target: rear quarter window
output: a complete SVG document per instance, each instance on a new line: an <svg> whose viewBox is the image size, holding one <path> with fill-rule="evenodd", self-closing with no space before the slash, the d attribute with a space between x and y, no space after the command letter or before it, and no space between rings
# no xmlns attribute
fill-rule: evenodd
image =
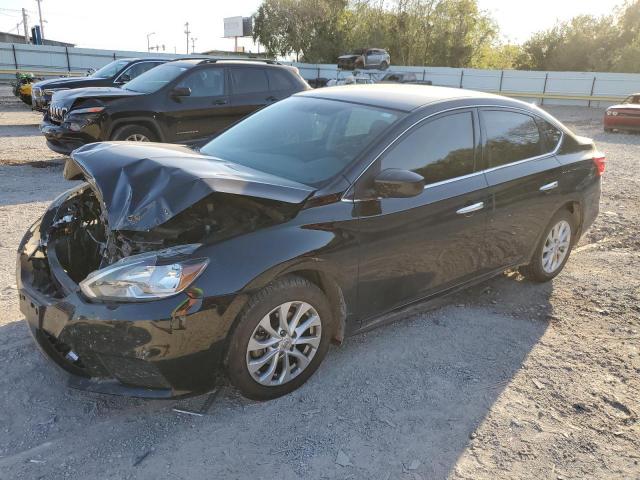
<svg viewBox="0 0 640 480"><path fill-rule="evenodd" d="M284 71L277 69L269 69L266 71L270 90L289 90L293 88L293 83L291 77L291 75Z"/></svg>

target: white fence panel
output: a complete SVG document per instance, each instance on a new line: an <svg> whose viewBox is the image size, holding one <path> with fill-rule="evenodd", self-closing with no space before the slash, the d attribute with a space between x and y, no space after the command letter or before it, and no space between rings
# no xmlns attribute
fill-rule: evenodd
<svg viewBox="0 0 640 480"><path fill-rule="evenodd" d="M503 93L528 101L549 104L603 106L613 104L632 93L640 92L640 74L589 72L556 72L466 69L428 66L392 66L385 72L370 70L360 70L356 74L370 77L373 81L379 81L386 72L413 72L419 80L431 81L435 85ZM99 68L117 58L136 57L152 57L175 58L181 56L174 54L76 48L0 43L0 80L12 79L16 69L27 72L48 72L52 75L69 73L82 74L90 68ZM318 78L335 79L353 75L351 71L338 70L336 64L316 64L290 63L297 67L303 77L309 80Z"/></svg>

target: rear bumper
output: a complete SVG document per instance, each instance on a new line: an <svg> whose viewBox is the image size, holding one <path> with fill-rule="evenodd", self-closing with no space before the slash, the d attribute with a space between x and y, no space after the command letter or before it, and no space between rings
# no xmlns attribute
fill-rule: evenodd
<svg viewBox="0 0 640 480"><path fill-rule="evenodd" d="M216 326L225 324L218 313L220 302L209 303L201 297L196 299L190 290L176 296L156 301L139 303L89 303L58 264L54 246L50 243L43 248L39 221L27 232L18 251L17 280L21 310L34 340L45 357L69 374L68 383L71 387L103 393L150 398L171 398L208 391L220 382L227 332L217 331Z"/></svg>
<svg viewBox="0 0 640 480"><path fill-rule="evenodd" d="M582 202L581 203L583 211L582 218L582 223L578 238L582 236L593 224L599 213L601 193L601 178L598 178L598 181L593 183L586 191Z"/></svg>

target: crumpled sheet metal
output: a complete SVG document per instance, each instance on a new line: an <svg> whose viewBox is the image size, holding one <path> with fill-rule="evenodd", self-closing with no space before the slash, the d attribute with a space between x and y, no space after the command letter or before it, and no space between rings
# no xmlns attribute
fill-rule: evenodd
<svg viewBox="0 0 640 480"><path fill-rule="evenodd" d="M113 230L148 231L170 219L212 193L220 192L274 200L295 204L303 202L314 191L311 187L239 165L199 154L184 146L168 144L121 142L105 142L86 145L74 151L65 168L65 178L71 179L83 176L92 187L106 210L109 228Z"/></svg>

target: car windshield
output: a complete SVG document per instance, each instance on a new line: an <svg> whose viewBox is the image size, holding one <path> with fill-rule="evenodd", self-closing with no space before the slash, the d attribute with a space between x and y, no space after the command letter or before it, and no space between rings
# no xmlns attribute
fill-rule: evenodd
<svg viewBox="0 0 640 480"><path fill-rule="evenodd" d="M400 119L400 112L330 100L299 97L291 97L256 113L223 133L201 148L202 153L284 178L316 187L340 172L346 167L385 130Z"/></svg>
<svg viewBox="0 0 640 480"><path fill-rule="evenodd" d="M96 78L104 78L102 79L110 78L114 76L123 68L129 63L129 60L116 60L106 65L98 70L89 76Z"/></svg>
<svg viewBox="0 0 640 480"><path fill-rule="evenodd" d="M354 49L356 50L352 50L349 54L354 55L360 55L364 53L365 51L365 49Z"/></svg>
<svg viewBox="0 0 640 480"><path fill-rule="evenodd" d="M639 104L640 102L640 95L632 95L628 97L623 101L623 104Z"/></svg>
<svg viewBox="0 0 640 480"><path fill-rule="evenodd" d="M156 91L179 76L183 72L188 69L188 67L169 64L164 64L147 71L129 82L123 88L127 90L143 93L151 93Z"/></svg>

